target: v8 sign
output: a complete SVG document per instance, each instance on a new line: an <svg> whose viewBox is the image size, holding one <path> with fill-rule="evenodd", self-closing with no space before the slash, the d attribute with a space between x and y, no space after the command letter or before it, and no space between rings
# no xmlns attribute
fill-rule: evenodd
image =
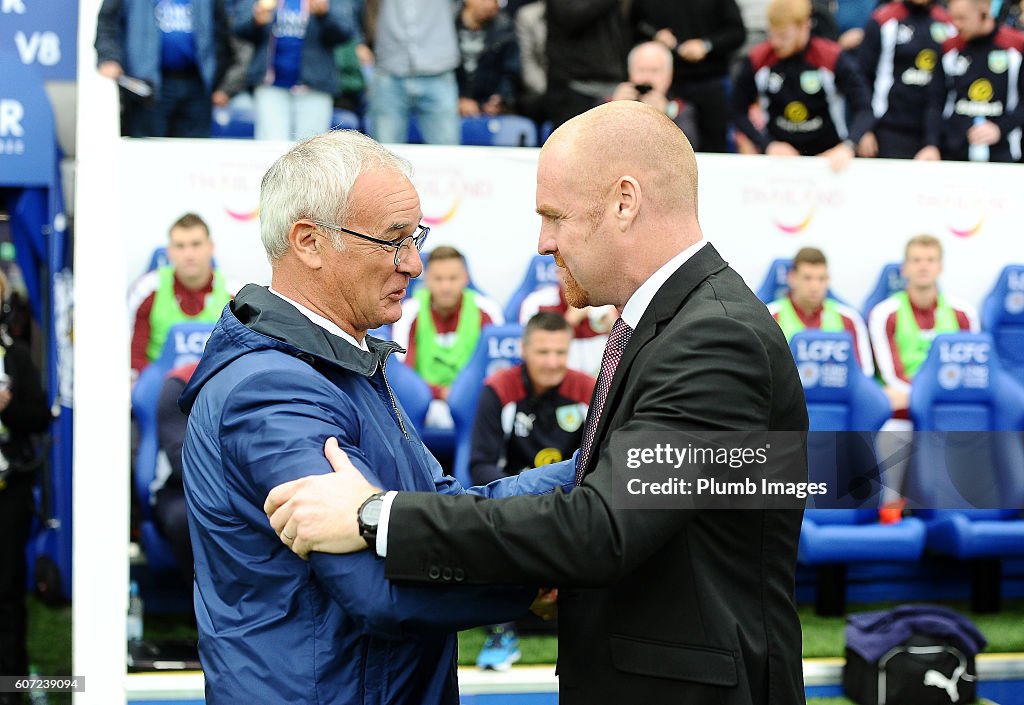
<svg viewBox="0 0 1024 705"><path fill-rule="evenodd" d="M77 3L57 2L50 0L0 0L0 46L16 55L23 64L31 66L43 80L75 80L77 47Z"/></svg>

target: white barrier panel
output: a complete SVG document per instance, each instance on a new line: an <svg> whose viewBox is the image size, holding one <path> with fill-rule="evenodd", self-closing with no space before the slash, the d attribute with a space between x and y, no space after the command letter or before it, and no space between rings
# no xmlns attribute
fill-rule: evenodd
<svg viewBox="0 0 1024 705"><path fill-rule="evenodd" d="M944 287L958 297L979 305L1004 263L1024 260L1024 171L1020 166L856 160L843 172L834 175L822 159L700 155L700 218L705 234L756 290L773 258L788 257L805 244L821 247L832 262L832 290L859 308L885 262L901 260L905 241L917 233L933 233L946 248ZM164 244L169 225L186 211L195 211L210 223L219 265L232 280L268 283L270 272L258 235L259 183L267 167L291 145L225 140L124 140L121 145L121 226L126 236L128 272L141 274L153 248ZM537 150L403 145L394 149L412 161L426 223L434 229L427 247L453 244L467 256L475 282L502 304L517 286L536 247L539 219L533 212Z"/></svg>

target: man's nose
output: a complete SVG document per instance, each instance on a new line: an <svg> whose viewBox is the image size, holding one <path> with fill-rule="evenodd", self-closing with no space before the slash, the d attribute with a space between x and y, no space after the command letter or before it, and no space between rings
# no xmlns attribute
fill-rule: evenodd
<svg viewBox="0 0 1024 705"><path fill-rule="evenodd" d="M407 252L402 252L399 264L397 271L408 274L413 278L419 277L423 270L423 264L421 254L415 247L410 246Z"/></svg>

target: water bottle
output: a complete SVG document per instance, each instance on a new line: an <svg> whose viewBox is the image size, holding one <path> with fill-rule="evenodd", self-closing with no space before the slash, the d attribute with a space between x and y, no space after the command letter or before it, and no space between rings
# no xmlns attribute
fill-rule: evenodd
<svg viewBox="0 0 1024 705"><path fill-rule="evenodd" d="M32 705L48 705L49 703L47 692L42 690L30 690L28 695L29 701ZM30 665L29 670L29 679L39 679L39 673L37 667L34 665Z"/></svg>
<svg viewBox="0 0 1024 705"><path fill-rule="evenodd" d="M990 151L989 145L983 144L970 144L968 155L969 161L976 162L988 162ZM987 119L981 116L975 116L972 124L977 125L985 122Z"/></svg>
<svg viewBox="0 0 1024 705"><path fill-rule="evenodd" d="M130 592L128 606L126 625L127 641L132 642L141 641L143 636L143 601L139 593L139 587L137 582L133 580L130 584Z"/></svg>

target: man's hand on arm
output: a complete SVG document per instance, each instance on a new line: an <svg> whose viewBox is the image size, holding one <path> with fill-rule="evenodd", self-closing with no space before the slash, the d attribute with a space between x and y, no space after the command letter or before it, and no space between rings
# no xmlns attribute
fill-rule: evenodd
<svg viewBox="0 0 1024 705"><path fill-rule="evenodd" d="M333 437L325 443L325 453L335 472L328 474L311 476L285 483L274 488L267 497L264 508L272 526L284 544L301 557L306 557L310 551L337 553L351 553L367 548L366 542L360 535L357 518L358 509L366 499L380 490L369 483L351 462Z"/></svg>

